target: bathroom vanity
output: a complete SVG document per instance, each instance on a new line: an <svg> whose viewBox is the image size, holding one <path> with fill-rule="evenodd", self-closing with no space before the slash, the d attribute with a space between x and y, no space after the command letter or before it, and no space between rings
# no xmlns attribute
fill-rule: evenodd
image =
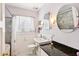
<svg viewBox="0 0 79 59"><path fill-rule="evenodd" d="M77 56L77 53L79 50L65 45L61 43L54 41L52 41L53 45L50 45L52 44L48 41L44 41L44 38L42 42L38 42L38 41L35 43L39 44L39 45L36 51L38 56ZM37 38L37 40L38 40L38 39ZM43 43L44 43L44 44L43 45Z"/></svg>

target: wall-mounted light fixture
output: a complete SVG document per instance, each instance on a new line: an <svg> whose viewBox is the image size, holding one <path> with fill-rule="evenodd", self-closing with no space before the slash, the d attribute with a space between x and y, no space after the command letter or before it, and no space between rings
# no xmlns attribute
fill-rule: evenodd
<svg viewBox="0 0 79 59"><path fill-rule="evenodd" d="M56 16L51 16L50 18L50 22L51 26L56 26Z"/></svg>

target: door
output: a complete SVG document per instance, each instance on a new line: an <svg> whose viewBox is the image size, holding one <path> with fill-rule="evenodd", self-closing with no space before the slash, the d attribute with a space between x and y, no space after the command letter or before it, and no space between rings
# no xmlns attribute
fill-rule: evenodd
<svg viewBox="0 0 79 59"><path fill-rule="evenodd" d="M16 55L22 56L31 55L32 54L32 50L34 49L29 48L28 45L30 45L34 43L34 40L33 40L36 36L34 25L33 21L34 19L30 17L16 16L14 20L13 18L14 21L13 22L14 25L13 28L14 29L13 34L14 38L13 36L14 39L12 40L13 44L12 43L13 48L11 49L14 49L12 53L12 55ZM16 20L15 21L15 19L16 19ZM13 53L14 53L15 54L13 54Z"/></svg>
<svg viewBox="0 0 79 59"><path fill-rule="evenodd" d="M0 28L0 56L1 54L1 50L2 48L1 43L2 39L1 41L2 37L2 28Z"/></svg>
<svg viewBox="0 0 79 59"><path fill-rule="evenodd" d="M1 54L1 45L2 33L2 28L0 28L0 56ZM2 15L1 17L2 13L1 14L2 7L0 2L0 23L2 19Z"/></svg>
<svg viewBox="0 0 79 59"><path fill-rule="evenodd" d="M5 11L4 13L5 9L5 4L4 3L0 3L0 56L3 55L5 55L5 17L4 19L5 15Z"/></svg>

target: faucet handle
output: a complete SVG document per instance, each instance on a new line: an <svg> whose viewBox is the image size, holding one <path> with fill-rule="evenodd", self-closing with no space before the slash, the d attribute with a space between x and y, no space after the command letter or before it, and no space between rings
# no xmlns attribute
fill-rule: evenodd
<svg viewBox="0 0 79 59"><path fill-rule="evenodd" d="M51 40L54 36L55 37L54 33L51 37Z"/></svg>

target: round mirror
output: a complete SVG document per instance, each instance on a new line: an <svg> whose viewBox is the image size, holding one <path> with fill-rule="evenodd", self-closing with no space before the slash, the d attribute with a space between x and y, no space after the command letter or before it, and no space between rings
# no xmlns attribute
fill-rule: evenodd
<svg viewBox="0 0 79 59"><path fill-rule="evenodd" d="M66 32L70 32L74 31L74 30L76 27L78 23L78 9L77 11L76 7L70 5L67 5L63 6L63 7L59 9L59 11L57 15L57 22L58 28L62 31Z"/></svg>

